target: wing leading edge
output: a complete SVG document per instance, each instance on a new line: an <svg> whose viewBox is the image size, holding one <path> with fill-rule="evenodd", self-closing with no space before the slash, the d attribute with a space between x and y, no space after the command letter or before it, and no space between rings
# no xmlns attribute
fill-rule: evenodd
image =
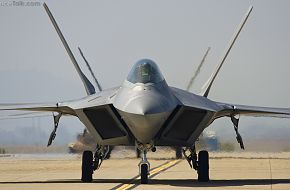
<svg viewBox="0 0 290 190"><path fill-rule="evenodd" d="M47 112L56 112L61 113L64 115L72 115L76 116L77 115L75 111L75 110L79 109L83 109L85 108L102 106L112 104L112 100L116 93L120 87L117 87L105 90L104 90L96 94L84 97L85 98L70 101L66 101L57 103L26 103L4 104L0 104L0 111L7 111L11 110L26 111Z"/></svg>
<svg viewBox="0 0 290 190"><path fill-rule="evenodd" d="M219 111L217 113L217 118L220 117L236 115L240 115L258 117L271 117L286 118L290 118L290 108L283 108L263 107L251 106L243 105L239 105L220 103L216 103L223 108Z"/></svg>
<svg viewBox="0 0 290 190"><path fill-rule="evenodd" d="M65 115L75 115L75 114L74 110L67 106L63 106L58 103L55 104L51 103L38 103L40 104L34 103L22 103L24 104L18 103L20 104L0 104L0 111L9 111L14 110L23 111L27 111L46 112L56 112L61 113Z"/></svg>

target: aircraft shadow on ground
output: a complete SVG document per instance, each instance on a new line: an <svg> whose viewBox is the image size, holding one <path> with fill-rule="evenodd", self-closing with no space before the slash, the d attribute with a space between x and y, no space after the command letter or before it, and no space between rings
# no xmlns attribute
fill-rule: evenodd
<svg viewBox="0 0 290 190"><path fill-rule="evenodd" d="M208 182L198 182L197 180L187 179L150 179L149 181L149 185L163 185L167 185L183 187L219 187L234 186L257 185L261 185L290 184L290 179L240 179L218 180L212 180ZM82 183L80 180L76 179L61 179L59 180L37 181L24 181L16 182L10 181L4 182L0 182L0 184L37 184L70 183ZM91 183L106 183L129 184L133 184L138 185L140 184L140 180L136 180L132 181L132 179L96 179Z"/></svg>
<svg viewBox="0 0 290 190"><path fill-rule="evenodd" d="M256 185L257 185L286 184L290 184L290 179L243 179L239 179L219 180L212 180L208 182L198 182L197 180L187 179L170 180L156 179L152 179L149 184L165 184L173 186L186 187L217 187L236 186Z"/></svg>

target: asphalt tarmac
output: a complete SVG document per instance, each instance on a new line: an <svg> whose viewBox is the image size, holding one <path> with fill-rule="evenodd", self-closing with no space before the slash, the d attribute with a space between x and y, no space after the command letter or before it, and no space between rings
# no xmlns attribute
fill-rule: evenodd
<svg viewBox="0 0 290 190"><path fill-rule="evenodd" d="M269 189L290 190L290 153L271 154L243 153L212 153L210 161L210 172L211 182L203 183L198 182L196 172L189 167L188 163L184 160L175 160L161 156L149 158L151 167L149 184L141 185L138 173L138 166L139 160L124 154L115 155L109 160L105 160L99 170L94 173L94 182L83 184L80 180L81 172L81 161L80 156L72 155L14 155L3 157L0 156L0 189L7 190L22 189L56 190L68 189L72 190L79 189L116 189L120 190L131 189L194 189Z"/></svg>

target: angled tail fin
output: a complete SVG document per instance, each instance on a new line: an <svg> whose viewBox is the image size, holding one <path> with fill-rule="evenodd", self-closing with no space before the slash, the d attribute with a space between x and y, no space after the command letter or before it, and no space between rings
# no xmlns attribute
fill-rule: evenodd
<svg viewBox="0 0 290 190"><path fill-rule="evenodd" d="M210 50L210 48L209 46L201 61L198 67L193 76L190 80L187 86L186 90L189 91L193 84L195 80L199 74L202 67L208 54Z"/></svg>
<svg viewBox="0 0 290 190"><path fill-rule="evenodd" d="M226 59L228 55L236 40L245 24L253 8L253 6L250 6L247 12L243 18L241 22L233 36L233 37L230 42L228 47L225 52L225 53L222 58L220 62L215 71L214 71L209 79L204 86L203 89L205 89L201 94L202 96L207 97L211 88L212 85L217 75Z"/></svg>
<svg viewBox="0 0 290 190"><path fill-rule="evenodd" d="M97 86L100 92L101 90L102 92L102 88L95 75L89 64L82 51L80 48L81 47L78 47L79 51L87 66L89 71L90 71L91 74L94 79Z"/></svg>
<svg viewBox="0 0 290 190"><path fill-rule="evenodd" d="M74 65L74 66L78 73L85 87L85 89L88 95L95 94L95 89L94 87L88 79L81 70L72 52L63 35L54 18L47 5L44 3L43 5L54 27L65 48L71 60Z"/></svg>

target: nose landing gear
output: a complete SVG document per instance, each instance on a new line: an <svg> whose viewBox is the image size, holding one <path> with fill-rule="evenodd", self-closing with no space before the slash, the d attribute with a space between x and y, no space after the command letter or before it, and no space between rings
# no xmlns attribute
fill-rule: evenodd
<svg viewBox="0 0 290 190"><path fill-rule="evenodd" d="M143 144L136 142L136 149L137 149L141 156L141 160L139 164L138 163L139 168L139 172L141 179L141 184L146 184L148 183L148 179L150 168L150 164L147 159L147 153L150 149L153 153L154 152L156 151L156 147L152 144L154 143L147 144Z"/></svg>
<svg viewBox="0 0 290 190"><path fill-rule="evenodd" d="M148 177L150 168L150 164L147 159L146 154L147 154L147 150L141 150L142 154L142 159L138 165L139 167L139 171L141 178L141 184L147 184L148 182Z"/></svg>

